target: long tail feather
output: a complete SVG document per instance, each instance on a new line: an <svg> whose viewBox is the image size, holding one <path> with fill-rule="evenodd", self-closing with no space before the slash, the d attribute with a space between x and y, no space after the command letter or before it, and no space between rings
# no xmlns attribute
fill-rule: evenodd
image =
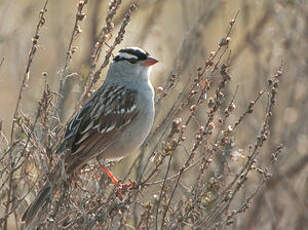
<svg viewBox="0 0 308 230"><path fill-rule="evenodd" d="M44 204L49 196L50 194L51 188L49 184L47 182L42 189L39 192L35 200L32 202L23 215L21 220L27 223L29 223L37 213Z"/></svg>

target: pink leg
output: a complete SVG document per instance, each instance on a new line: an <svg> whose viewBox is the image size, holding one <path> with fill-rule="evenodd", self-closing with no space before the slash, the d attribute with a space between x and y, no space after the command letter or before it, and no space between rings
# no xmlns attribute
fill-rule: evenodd
<svg viewBox="0 0 308 230"><path fill-rule="evenodd" d="M122 193L124 193L126 192L128 188L133 187L131 188L136 188L137 186L135 182L132 182L127 184L123 184L119 183L118 179L113 176L111 172L104 164L100 164L102 168L112 181L118 188L117 195L120 200L124 200L123 199Z"/></svg>

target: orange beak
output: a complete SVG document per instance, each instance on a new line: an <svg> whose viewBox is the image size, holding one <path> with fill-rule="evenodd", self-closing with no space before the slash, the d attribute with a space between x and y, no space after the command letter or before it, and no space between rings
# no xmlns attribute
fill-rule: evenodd
<svg viewBox="0 0 308 230"><path fill-rule="evenodd" d="M148 58L144 60L143 64L146 66L151 66L157 63L158 61L158 60L154 58L149 56Z"/></svg>

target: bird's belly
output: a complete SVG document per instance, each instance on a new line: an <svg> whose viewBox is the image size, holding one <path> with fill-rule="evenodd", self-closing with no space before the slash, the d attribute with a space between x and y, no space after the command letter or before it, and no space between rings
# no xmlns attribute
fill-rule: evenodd
<svg viewBox="0 0 308 230"><path fill-rule="evenodd" d="M154 119L154 116L150 116L149 114L138 114L139 117L140 115L140 119L136 119L136 122L133 123L129 125L125 131L114 141L114 143L105 150L100 158L107 160L121 159L122 158L129 154L134 152L142 144L148 135L152 127ZM135 131L138 130L138 132Z"/></svg>

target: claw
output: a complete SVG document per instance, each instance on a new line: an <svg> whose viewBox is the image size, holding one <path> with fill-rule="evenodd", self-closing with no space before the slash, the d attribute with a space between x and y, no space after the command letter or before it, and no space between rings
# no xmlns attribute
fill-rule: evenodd
<svg viewBox="0 0 308 230"><path fill-rule="evenodd" d="M137 187L137 183L135 182L130 181L130 183L126 184L124 184L120 183L116 184L117 188L117 197L122 201L123 199L123 195L129 190L127 189L133 190L131 189L136 189Z"/></svg>
<svg viewBox="0 0 308 230"><path fill-rule="evenodd" d="M127 189L133 190L131 189L136 189L138 187L136 182L130 181L130 183L126 184L122 184L119 180L114 177L111 172L105 165L101 164L100 165L102 168L112 181L117 187L117 196L122 202L123 198L123 194L129 190Z"/></svg>

